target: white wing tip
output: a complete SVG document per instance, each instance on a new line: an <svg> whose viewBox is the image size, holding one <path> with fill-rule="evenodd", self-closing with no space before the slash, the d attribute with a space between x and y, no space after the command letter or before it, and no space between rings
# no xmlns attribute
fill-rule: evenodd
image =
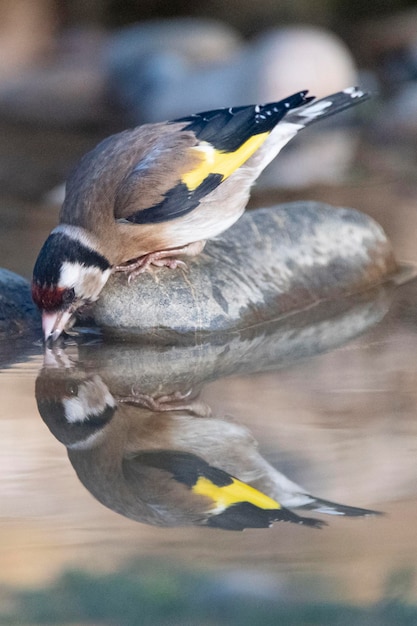
<svg viewBox="0 0 417 626"><path fill-rule="evenodd" d="M365 92L364 92L357 87L349 87L345 89L344 88L343 93L344 93L351 96L353 98L360 98L366 95Z"/></svg>

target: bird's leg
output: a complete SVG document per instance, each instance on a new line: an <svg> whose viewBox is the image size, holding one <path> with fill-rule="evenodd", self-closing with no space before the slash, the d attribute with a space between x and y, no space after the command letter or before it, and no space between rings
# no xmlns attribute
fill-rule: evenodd
<svg viewBox="0 0 417 626"><path fill-rule="evenodd" d="M150 266L154 265L159 267L166 266L172 269L178 267L187 268L186 264L183 260L176 258L179 256L196 256L202 251L205 245L206 241L198 241L186 245L186 246L153 252L140 257L129 263L114 267L116 272L129 272L129 281L144 272L149 270Z"/></svg>
<svg viewBox="0 0 417 626"><path fill-rule="evenodd" d="M193 414L199 417L208 417L212 414L210 407L201 401L194 399L188 399L192 391L191 389L184 393L177 391L170 394L164 395L157 397L153 397L147 394L137 392L133 387L132 390L132 396L118 397L117 400L121 403L130 404L150 409L155 412L165 412L182 410Z"/></svg>

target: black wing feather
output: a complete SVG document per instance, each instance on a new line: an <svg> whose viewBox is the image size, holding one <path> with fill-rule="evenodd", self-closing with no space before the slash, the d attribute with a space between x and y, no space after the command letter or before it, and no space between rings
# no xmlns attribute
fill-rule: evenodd
<svg viewBox="0 0 417 626"><path fill-rule="evenodd" d="M150 208L139 211L126 218L129 222L137 224L143 224L160 223L183 216L191 211L199 205L201 199L216 188L222 181L223 177L218 174L210 174L203 181L192 193L184 183L179 183L167 192L163 200Z"/></svg>
<svg viewBox="0 0 417 626"><path fill-rule="evenodd" d="M191 131L200 142L206 142L212 145L218 151L232 154L242 146L252 136L269 132L279 123L290 110L302 107L314 99L306 95L308 91L302 91L281 101L263 105L251 105L213 110L195 114L168 122L170 124L186 123L182 131ZM167 191L161 201L154 205L134 212L122 219L135 224L155 224L178 218L191 212L200 204L201 200L219 186L223 180L223 175L214 172L209 174L196 188L191 190L182 182L178 180L177 184ZM130 185L134 187L134 178L139 179L144 176L144 168L136 166L129 177ZM149 167L159 167L159 163L155 162Z"/></svg>
<svg viewBox="0 0 417 626"><path fill-rule="evenodd" d="M315 98L306 97L307 91L302 91L280 101L263 105L249 105L245 106L219 109L195 114L175 120L171 123L189 122L183 129L194 132L200 141L206 141L219 150L227 152L233 152L252 136L272 130L281 119L292 109L303 106Z"/></svg>
<svg viewBox="0 0 417 626"><path fill-rule="evenodd" d="M142 464L169 472L175 480L191 489L198 481L200 477L204 477L218 487L224 487L230 485L234 482L234 478L226 472L209 464L202 458L187 452L160 450L162 451L143 452L135 457ZM316 528L320 528L326 524L322 521L314 518L301 517L286 508L268 509L263 509L249 502L238 502L228 507L220 513L208 515L204 525L225 530L243 530L247 528L267 528L277 521L291 522Z"/></svg>
<svg viewBox="0 0 417 626"><path fill-rule="evenodd" d="M233 481L229 474L218 468L211 466L203 459L191 453L186 452L161 450L156 452L144 452L136 456L140 463L148 466L167 471L172 474L173 478L179 482L191 488L195 485L200 477L204 477L219 487L231 484Z"/></svg>

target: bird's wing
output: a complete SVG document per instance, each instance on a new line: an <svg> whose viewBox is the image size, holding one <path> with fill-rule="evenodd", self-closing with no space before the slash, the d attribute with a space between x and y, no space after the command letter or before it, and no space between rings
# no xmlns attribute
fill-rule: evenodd
<svg viewBox="0 0 417 626"><path fill-rule="evenodd" d="M306 97L307 91L302 91L278 102L262 106L254 105L208 111L166 123L168 128L172 125L172 133L165 131L145 155L133 167L118 189L115 204L115 218L124 222L139 224L159 223L180 217L195 209L206 196L250 158L263 143L280 120L292 109L303 106L314 98Z"/></svg>
<svg viewBox="0 0 417 626"><path fill-rule="evenodd" d="M279 503L256 489L232 476L226 472L210 465L201 458L191 453L165 450L147 451L134 456L135 463L142 467L146 466L169 474L176 485L180 487L182 493L185 489L189 495L189 508L200 508L201 513L200 522L209 526L231 530L242 530L249 527L256 528L269 527L274 521L288 521L318 528L324 524L319 520L301 517L282 507Z"/></svg>

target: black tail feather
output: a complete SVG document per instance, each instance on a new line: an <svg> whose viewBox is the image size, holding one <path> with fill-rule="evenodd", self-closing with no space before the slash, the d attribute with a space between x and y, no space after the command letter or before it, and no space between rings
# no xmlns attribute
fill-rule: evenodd
<svg viewBox="0 0 417 626"><path fill-rule="evenodd" d="M307 97L307 91L301 91L280 101L262 105L250 105L218 109L195 114L175 120L171 123L185 122L184 131L193 131L200 141L207 141L217 149L226 152L234 152L246 141L254 135L269 132L293 109L303 107L312 101L314 97Z"/></svg>
<svg viewBox="0 0 417 626"><path fill-rule="evenodd" d="M314 122L319 121L341 112L367 100L371 96L367 93L363 92L357 87L351 87L335 93L296 109L288 112L285 118L286 121L304 126L308 125Z"/></svg>
<svg viewBox="0 0 417 626"><path fill-rule="evenodd" d="M298 508L307 511L313 511L324 514L345 516L350 517L380 516L385 514L383 512L369 509L345 505L322 499L316 498L313 496L308 496L312 498L312 501Z"/></svg>

